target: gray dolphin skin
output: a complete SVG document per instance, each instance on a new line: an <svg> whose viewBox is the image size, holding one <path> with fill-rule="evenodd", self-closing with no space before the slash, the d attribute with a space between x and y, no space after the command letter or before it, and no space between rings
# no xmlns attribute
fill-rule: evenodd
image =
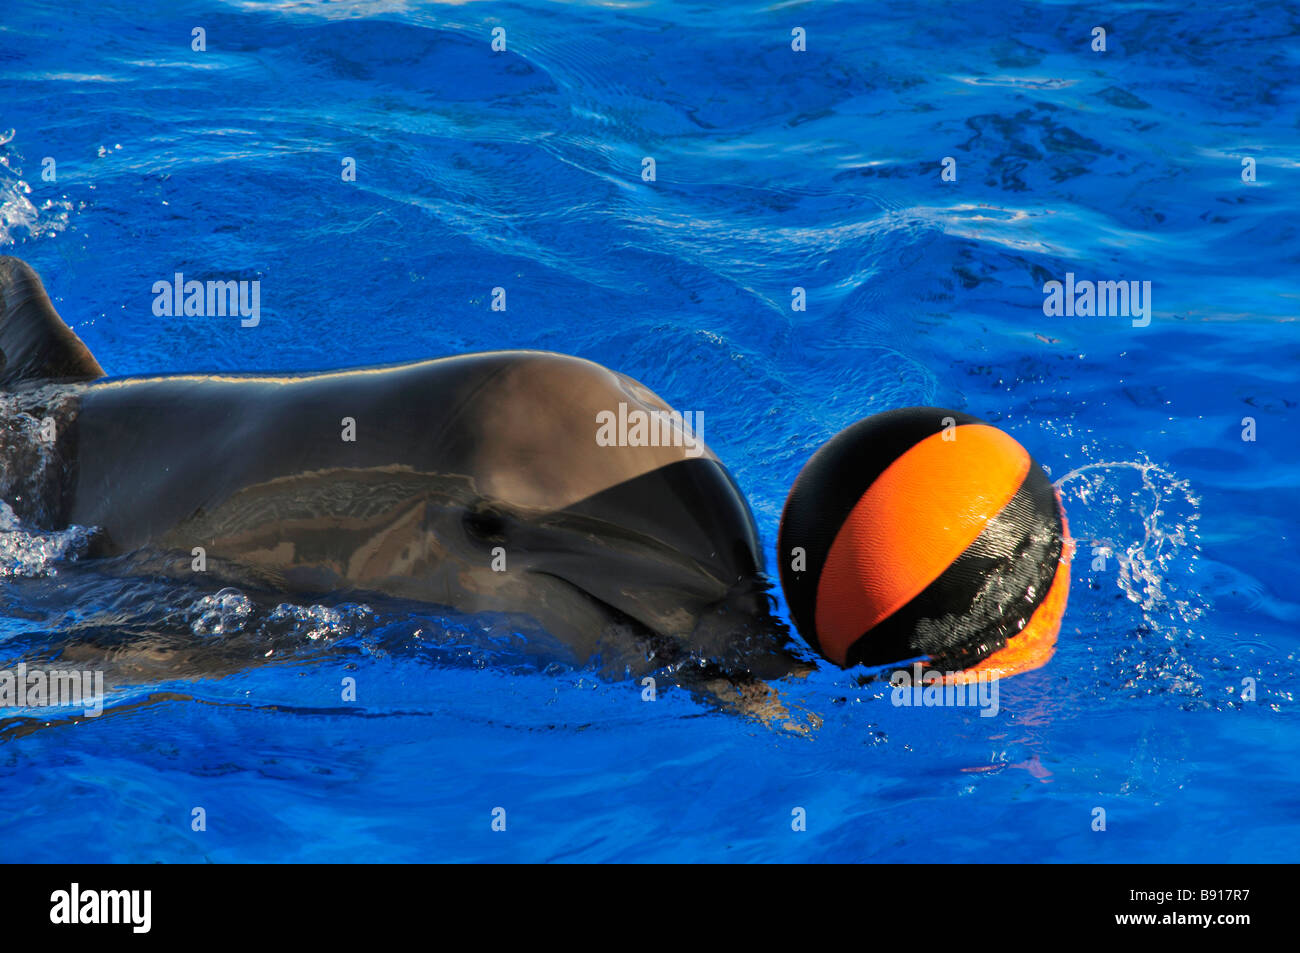
<svg viewBox="0 0 1300 953"><path fill-rule="evenodd" d="M507 613L533 621L583 665L597 659L610 674L634 676L685 660L717 660L732 684L785 675L796 667L785 626L771 615L756 529L747 503L726 468L703 445L603 446L597 439L599 413L671 410L642 384L590 361L549 352L501 351L365 369L297 374L174 374L110 378L55 311L32 269L16 258L0 258L0 393L30 392L57 407L59 468L40 484L38 509L51 530L73 524L97 529L87 555L121 571L194 579L193 551L202 546L212 578L255 590L338 597L374 593L471 612ZM343 439L348 418L356 439Z"/></svg>

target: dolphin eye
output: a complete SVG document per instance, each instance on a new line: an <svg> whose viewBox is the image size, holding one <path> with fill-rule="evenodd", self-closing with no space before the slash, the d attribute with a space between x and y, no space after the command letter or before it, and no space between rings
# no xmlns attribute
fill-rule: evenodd
<svg viewBox="0 0 1300 953"><path fill-rule="evenodd" d="M487 541L499 541L504 539L506 527L504 515L497 510L486 504L482 504L466 512L463 522L466 531L471 538Z"/></svg>

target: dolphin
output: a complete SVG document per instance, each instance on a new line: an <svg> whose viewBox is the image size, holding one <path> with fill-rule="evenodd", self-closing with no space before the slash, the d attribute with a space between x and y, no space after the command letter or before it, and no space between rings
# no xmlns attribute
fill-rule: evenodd
<svg viewBox="0 0 1300 953"><path fill-rule="evenodd" d="M589 360L542 351L496 351L378 367L309 373L171 374L110 377L54 309L36 273L18 258L0 256L0 394L22 399L24 412L54 425L56 463L32 471L7 457L0 492L20 516L52 530L74 525L94 529L85 557L110 571L195 580L199 571L225 583L264 592L340 598L376 594L473 613L492 612L528 620L561 644L577 665L596 663L612 677L637 677L669 666L722 699L766 695L761 681L807 670L792 649L789 629L773 615L754 518L740 489L721 461L643 384ZM659 440L631 447L597 439L602 420L638 411L661 423Z"/></svg>

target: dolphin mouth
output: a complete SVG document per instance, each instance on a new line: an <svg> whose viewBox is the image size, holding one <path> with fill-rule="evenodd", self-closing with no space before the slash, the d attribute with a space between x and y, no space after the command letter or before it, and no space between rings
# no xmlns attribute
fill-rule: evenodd
<svg viewBox="0 0 1300 953"><path fill-rule="evenodd" d="M533 574L550 578L561 584L568 590L579 595L609 619L596 639L597 646L604 642L606 636L615 636L614 643L631 635L639 647L637 654L652 669L680 664L692 654L690 643L662 629L646 618L644 612L631 612L594 593L590 589L554 572L534 569Z"/></svg>
<svg viewBox="0 0 1300 953"><path fill-rule="evenodd" d="M631 625L647 634L659 634L653 625L634 614L614 604L583 586L562 575L551 571L533 568L528 571L534 575L541 576L558 581L570 590L578 593L613 618L616 622Z"/></svg>
<svg viewBox="0 0 1300 953"><path fill-rule="evenodd" d="M579 593L609 616L615 623L628 626L666 664L688 655L702 659L722 659L728 657L780 651L788 639L788 632L777 621L770 592L771 583L759 575L742 576L718 595L688 594L667 613L656 612L645 600L631 597L622 605L555 571L532 569L533 573L557 580L571 590Z"/></svg>

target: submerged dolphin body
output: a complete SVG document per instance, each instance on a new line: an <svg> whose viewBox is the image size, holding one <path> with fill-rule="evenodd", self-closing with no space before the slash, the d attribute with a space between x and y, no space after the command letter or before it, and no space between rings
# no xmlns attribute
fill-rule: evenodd
<svg viewBox="0 0 1300 953"><path fill-rule="evenodd" d="M786 674L798 666L784 648L788 632L769 612L756 529L746 501L722 463L703 445L603 446L596 440L598 415L620 409L668 413L668 405L638 382L586 360L547 352L492 352L392 366L310 374L239 375L187 374L110 378L53 309L35 272L17 258L0 258L0 393L25 393L56 421L59 464L45 474L7 474L0 488L26 480L25 514L53 528L74 525L96 528L88 556L158 575L194 579L194 550L202 547L211 577L252 589L297 594L381 594L464 610L519 614L561 642L580 665L598 658L610 673L639 675L682 660L715 660L733 684ZM343 439L349 420L356 439Z"/></svg>

